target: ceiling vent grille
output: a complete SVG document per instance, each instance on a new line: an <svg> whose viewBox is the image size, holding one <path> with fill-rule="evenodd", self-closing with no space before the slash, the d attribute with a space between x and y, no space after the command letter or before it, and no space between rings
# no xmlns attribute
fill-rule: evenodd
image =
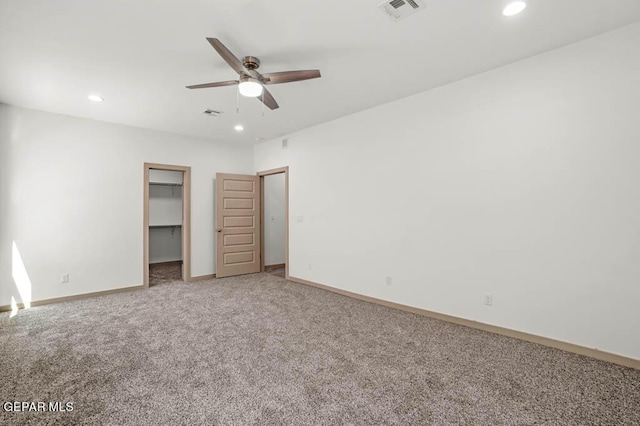
<svg viewBox="0 0 640 426"><path fill-rule="evenodd" d="M393 21L399 21L417 12L426 8L425 4L423 0L387 0L377 6Z"/></svg>
<svg viewBox="0 0 640 426"><path fill-rule="evenodd" d="M204 114L213 117L217 117L221 115L223 113L220 111L211 109L207 109L202 113Z"/></svg>

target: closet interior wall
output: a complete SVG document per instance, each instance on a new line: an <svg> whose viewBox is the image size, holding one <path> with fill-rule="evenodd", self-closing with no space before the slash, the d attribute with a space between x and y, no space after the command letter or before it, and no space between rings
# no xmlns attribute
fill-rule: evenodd
<svg viewBox="0 0 640 426"><path fill-rule="evenodd" d="M263 238L264 250L263 254L265 267L282 267L286 262L285 245L286 247L285 196L285 172L281 173L263 176L263 203L264 207L263 216Z"/></svg>
<svg viewBox="0 0 640 426"><path fill-rule="evenodd" d="M149 264L172 262L182 262L183 258L182 248L183 202L183 173L178 171L157 170L151 169L149 173Z"/></svg>

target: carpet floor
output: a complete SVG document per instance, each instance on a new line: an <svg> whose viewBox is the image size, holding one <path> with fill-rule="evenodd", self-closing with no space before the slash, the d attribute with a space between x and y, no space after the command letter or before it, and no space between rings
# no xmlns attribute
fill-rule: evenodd
<svg viewBox="0 0 640 426"><path fill-rule="evenodd" d="M164 283L168 283L182 280L182 263L170 262L169 263L149 264L149 285L153 286Z"/></svg>
<svg viewBox="0 0 640 426"><path fill-rule="evenodd" d="M285 269L283 266L282 268L272 269L267 271L267 273L284 278L285 276Z"/></svg>
<svg viewBox="0 0 640 426"><path fill-rule="evenodd" d="M31 308L10 319L8 313L0 313L0 402L15 401L73 402L73 412L6 412L0 408L0 424L214 425L219 424L345 424L522 425L537 424L598 425L640 425L640 371L344 297L326 291L289 282L268 273L190 283L176 282L157 285L149 289Z"/></svg>

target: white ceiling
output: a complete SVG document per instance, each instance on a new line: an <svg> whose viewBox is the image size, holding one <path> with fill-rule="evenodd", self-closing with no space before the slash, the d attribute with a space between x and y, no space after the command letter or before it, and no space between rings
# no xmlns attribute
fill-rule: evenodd
<svg viewBox="0 0 640 426"><path fill-rule="evenodd" d="M269 139L451 82L640 20L640 0L528 0L529 6L521 15L509 18L501 15L503 0L426 0L427 9L394 24L377 7L381 0L266 1L256 0L0 0L0 102L53 112L236 143L254 144L258 137ZM261 72L319 68L323 78L269 87L281 108L273 111L263 108L257 99L239 98L240 114L236 113L237 91L235 87L188 90L185 85L234 79L238 76L216 53L204 37L218 37L236 56L255 55L262 60ZM201 114L207 107L224 111L222 117L214 118ZM100 93L106 101L98 104L87 101L89 93ZM240 122L246 129L240 134L232 129Z"/></svg>

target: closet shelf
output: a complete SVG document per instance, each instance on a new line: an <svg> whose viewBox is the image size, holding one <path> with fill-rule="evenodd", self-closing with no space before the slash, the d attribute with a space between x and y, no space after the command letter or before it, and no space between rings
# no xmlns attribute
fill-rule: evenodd
<svg viewBox="0 0 640 426"><path fill-rule="evenodd" d="M175 183L157 182L149 182L149 185L152 186L168 186L181 187L184 185L181 183Z"/></svg>
<svg viewBox="0 0 640 426"><path fill-rule="evenodd" d="M149 228L173 228L182 227L182 225L180 224L151 224L150 223Z"/></svg>

